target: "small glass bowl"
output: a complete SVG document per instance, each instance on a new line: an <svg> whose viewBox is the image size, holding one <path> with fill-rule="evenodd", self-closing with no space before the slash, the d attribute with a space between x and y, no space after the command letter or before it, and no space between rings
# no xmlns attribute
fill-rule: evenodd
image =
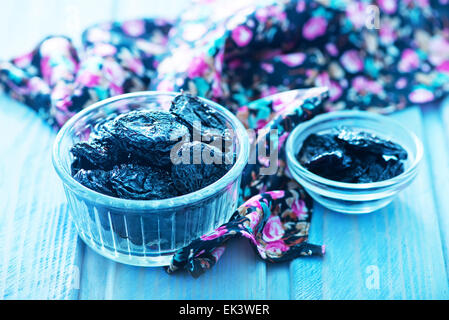
<svg viewBox="0 0 449 320"><path fill-rule="evenodd" d="M115 198L94 191L82 185L71 176L71 165L73 157L69 149L77 142L87 140L91 132L98 123L126 112L133 110L151 109L168 110L173 99L178 93L152 92L139 92L118 96L98 102L72 117L61 129L56 138L53 153L53 164L62 181L72 216L79 234L86 244L100 254L115 261L127 264L141 266L157 266L168 265L174 252L229 220L237 206L240 181L242 172L248 161L249 145L247 132L239 120L225 108L209 100L200 99L215 110L225 119L232 138L232 147L236 155L235 164L221 179L202 189L186 195L162 200L132 200Z"/></svg>
<svg viewBox="0 0 449 320"><path fill-rule="evenodd" d="M391 118L365 111L337 111L317 116L313 119L297 126L290 135L287 141L286 148L288 168L293 178L299 182L315 200L331 210L344 213L355 214L368 213L379 209L389 204L397 193L409 185L416 175L419 163L423 155L423 149L422 144L416 135ZM384 139L390 140L402 146L408 152L408 159L404 162L405 170L402 174L387 180L370 183L346 183L327 179L309 171L299 163L296 157L305 139L311 134L332 130L339 127L347 127L372 133Z"/></svg>

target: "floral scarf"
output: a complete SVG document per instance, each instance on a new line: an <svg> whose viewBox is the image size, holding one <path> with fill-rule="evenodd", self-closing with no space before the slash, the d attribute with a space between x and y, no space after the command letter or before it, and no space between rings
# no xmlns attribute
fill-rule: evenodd
<svg viewBox="0 0 449 320"><path fill-rule="evenodd" d="M323 255L324 248L306 243L312 214L312 201L302 188L290 177L283 152L285 140L294 126L322 112L351 108L387 113L414 104L426 103L441 98L449 89L449 0L404 0L350 1L312 0L216 1L204 0L192 5L178 20L146 19L100 24L87 29L82 36L83 48L75 48L69 38L61 37L47 37L32 52L0 64L0 89L34 109L54 127L59 128L74 114L96 101L127 92L146 90L185 91L217 101L234 112L248 128L256 129L266 141L270 140L266 133L271 127L279 130L277 173L273 175L260 175L260 168L270 164L261 156L256 164L248 165L242 177L241 192L241 205L227 224L193 242L175 255L168 272L184 268L196 277L216 262L221 255L226 241L237 236L248 238L261 258L272 262L283 261L306 255Z"/></svg>

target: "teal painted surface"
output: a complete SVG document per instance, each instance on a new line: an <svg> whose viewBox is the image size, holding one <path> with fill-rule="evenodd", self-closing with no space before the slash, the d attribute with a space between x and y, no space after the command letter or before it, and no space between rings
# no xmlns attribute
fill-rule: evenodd
<svg viewBox="0 0 449 320"><path fill-rule="evenodd" d="M375 213L361 216L350 216L331 212L316 205L309 241L327 245L327 255L323 258L307 258L277 265L266 264L258 259L246 241L232 241L219 263L202 277L195 280L184 274L169 276L160 268L140 268L114 263L96 254L80 241L68 213L62 187L51 165L50 155L54 134L29 108L0 95L0 247L0 299L34 298L53 299L407 299L449 299L448 283L449 245L449 103L423 108L413 107L392 115L416 133L423 141L426 153L417 179L388 207ZM32 47L41 37L53 32L75 35L91 23L115 18L122 19L164 13L164 5L149 6L148 1L138 0L126 1L100 0L92 10L92 1L49 0L41 1L8 1L2 2L0 13L0 43L10 43L0 49L0 59L24 52ZM71 17L78 23L66 24L67 17ZM171 0L169 5L173 8L181 1ZM43 2L46 8L53 7L53 12L43 9ZM11 26L16 31L10 35ZM37 26L29 31L30 25Z"/></svg>

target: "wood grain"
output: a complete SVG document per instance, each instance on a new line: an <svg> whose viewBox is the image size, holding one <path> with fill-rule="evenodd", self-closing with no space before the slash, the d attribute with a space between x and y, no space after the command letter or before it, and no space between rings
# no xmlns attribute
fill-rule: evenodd
<svg viewBox="0 0 449 320"><path fill-rule="evenodd" d="M257 258L246 240L232 241L219 263L196 281L184 273L168 276L162 268L138 268L115 263L100 256L85 246L78 238L69 214L61 184L52 167L50 156L55 133L25 106L0 95L0 247L0 299L245 299L448 299L449 201L448 193L449 169L449 102L420 109L413 107L392 115L422 138L425 148L425 156L417 179L388 207L373 214L352 216L335 213L316 205L310 233L312 243L327 245L327 255L323 258L306 258L280 264L266 264ZM113 19L121 20L147 16L162 16L173 17L184 7L181 0L154 1L134 0L129 1L107 0L94 1L44 0L2 1L0 16L0 43L5 44L0 51L0 59L6 59L29 50L46 35L58 33L73 36L77 44L81 30L93 23ZM375 276L378 275L380 286L376 286Z"/></svg>

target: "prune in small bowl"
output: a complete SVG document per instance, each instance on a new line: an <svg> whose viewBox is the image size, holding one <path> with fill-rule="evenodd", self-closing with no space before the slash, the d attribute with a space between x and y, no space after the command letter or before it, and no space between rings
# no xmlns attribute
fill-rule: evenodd
<svg viewBox="0 0 449 320"><path fill-rule="evenodd" d="M249 145L247 132L239 120L225 108L207 99L197 98L196 108L202 108L197 115L206 124L217 127L217 123L211 121L218 118L223 125L220 130L226 132L226 148L234 157L233 164L219 172L221 178L208 181L191 180L201 168L186 165L177 167L169 176L169 150L164 147L166 137L150 126L146 127L147 117L157 116L158 125L171 122L169 113L175 99L187 99L187 95L171 92L137 92L118 96L98 102L72 117L60 130L55 141L53 152L53 164L62 181L69 205L69 209L80 236L86 244L103 256L122 263L141 266L155 266L168 265L174 252L229 220L237 206L241 174L248 161ZM185 125L178 125L172 129L184 133L186 127L193 131L194 119L185 118ZM109 143L106 139L97 140L97 133L103 129L112 134L114 143ZM179 108L172 113L189 114L189 110L182 109L192 105L178 101ZM119 137L115 127L109 125L126 125L120 132L127 132L126 140ZM203 131L212 137L214 132L203 125ZM131 152L125 156L115 151L125 149ZM128 121L113 122L123 117L133 118ZM144 138L148 132L149 139Z"/></svg>
<svg viewBox="0 0 449 320"><path fill-rule="evenodd" d="M416 135L396 121L388 117L364 111L338 111L320 115L296 127L292 132L287 140L286 149L289 172L307 191L313 198L324 206L334 211L353 214L368 213L379 209L389 204L397 193L409 185L417 174L418 166L423 155L423 149L422 144Z"/></svg>

